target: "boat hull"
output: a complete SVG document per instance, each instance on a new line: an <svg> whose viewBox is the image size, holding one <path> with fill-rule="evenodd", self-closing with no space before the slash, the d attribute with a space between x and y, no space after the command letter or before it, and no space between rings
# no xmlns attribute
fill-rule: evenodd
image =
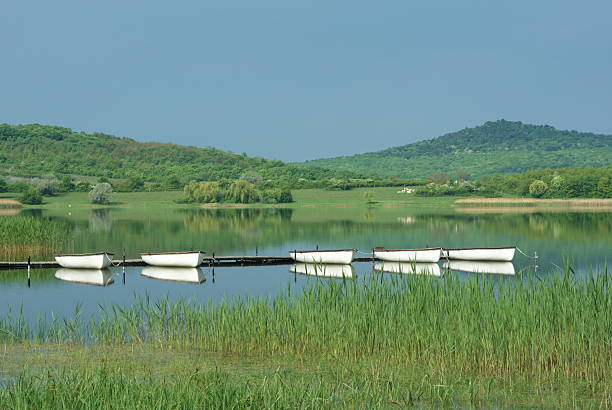
<svg viewBox="0 0 612 410"><path fill-rule="evenodd" d="M204 255L200 252L190 252L188 253L151 253L141 254L142 260L149 265L153 266L168 267L183 267L194 268L200 266L203 260Z"/></svg>
<svg viewBox="0 0 612 410"><path fill-rule="evenodd" d="M112 261L111 254L102 253L100 254L66 255L58 255L54 257L60 266L65 268L88 269L104 269L111 265Z"/></svg>
<svg viewBox="0 0 612 410"><path fill-rule="evenodd" d="M92 285L103 286L107 286L114 283L113 276L109 269L85 269L61 268L55 272L55 278L59 280L75 283Z"/></svg>
<svg viewBox="0 0 612 410"><path fill-rule="evenodd" d="M441 248L433 248L431 249L414 249L398 250L374 249L373 251L375 259L392 262L406 262L429 263L435 263L439 261L441 254Z"/></svg>
<svg viewBox="0 0 612 410"><path fill-rule="evenodd" d="M375 271L380 272L407 274L428 275L440 277L442 275L440 267L437 263L412 263L390 262L385 262L383 263L377 263L373 266Z"/></svg>
<svg viewBox="0 0 612 410"><path fill-rule="evenodd" d="M349 264L321 264L299 263L295 263L290 268L290 272L312 276L331 278L344 278L348 279L354 277L354 268Z"/></svg>
<svg viewBox="0 0 612 410"><path fill-rule="evenodd" d="M200 268L192 267L185 268L183 267L170 267L144 266L141 272L142 276L158 280L172 281L176 282L195 283L199 284L205 281L204 273Z"/></svg>
<svg viewBox="0 0 612 410"><path fill-rule="evenodd" d="M466 260L451 260L444 262L443 269L473 273L475 273L509 275L515 275L515 269L512 262L464 261Z"/></svg>
<svg viewBox="0 0 612 410"><path fill-rule="evenodd" d="M483 248L461 249L443 249L442 256L444 258L456 260L481 261L487 261L510 262L513 260L516 248L514 247L508 247L506 248Z"/></svg>
<svg viewBox="0 0 612 410"><path fill-rule="evenodd" d="M349 264L354 260L354 250L339 250L337 251L293 251L289 252L291 258L298 262L309 263L338 264L342 265Z"/></svg>

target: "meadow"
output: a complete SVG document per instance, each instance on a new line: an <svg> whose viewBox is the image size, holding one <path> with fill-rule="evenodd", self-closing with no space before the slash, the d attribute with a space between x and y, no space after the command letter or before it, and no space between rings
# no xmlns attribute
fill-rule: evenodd
<svg viewBox="0 0 612 410"><path fill-rule="evenodd" d="M270 298L238 298L215 304L138 298L131 306L102 305L97 318L84 318L77 310L72 318L45 318L30 324L16 313L0 319L0 340L4 347L4 366L13 377L0 391L0 403L5 407L38 408L58 406L73 408L85 402L103 406L109 400L129 407L177 407L204 406L310 408L422 406L465 407L563 406L605 408L610 406L612 324L609 273L605 270L578 279L570 268L544 276L526 275L523 280L508 282L477 276L465 280L450 274L441 279L432 277L374 275L360 287L353 281L315 281L298 296L288 290Z"/></svg>

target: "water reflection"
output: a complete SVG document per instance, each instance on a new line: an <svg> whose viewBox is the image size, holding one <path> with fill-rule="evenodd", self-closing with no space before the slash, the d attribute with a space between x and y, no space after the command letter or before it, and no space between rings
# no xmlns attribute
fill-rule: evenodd
<svg viewBox="0 0 612 410"><path fill-rule="evenodd" d="M326 264L295 263L290 268L290 272L295 273L312 276L332 278L354 278L355 274L352 265Z"/></svg>
<svg viewBox="0 0 612 410"><path fill-rule="evenodd" d="M436 276L441 277L441 273L440 266L436 263L412 263L390 262L382 262L374 264L374 271L379 272L407 274L419 274Z"/></svg>
<svg viewBox="0 0 612 410"><path fill-rule="evenodd" d="M475 261L452 260L444 262L443 269L472 273L498 274L503 275L515 275L515 268L512 262L485 262Z"/></svg>
<svg viewBox="0 0 612 410"><path fill-rule="evenodd" d="M111 217L110 210L106 209L92 209L90 215L89 220L89 224L91 232L110 232L113 226L113 221Z"/></svg>
<svg viewBox="0 0 612 410"><path fill-rule="evenodd" d="M146 266L142 268L141 275L152 279L169 281L191 283L199 284L205 281L204 272L199 268L190 268L168 267Z"/></svg>
<svg viewBox="0 0 612 410"><path fill-rule="evenodd" d="M55 278L59 280L75 283L92 285L103 286L107 286L114 283L113 275L109 269L85 269L61 268L55 272Z"/></svg>

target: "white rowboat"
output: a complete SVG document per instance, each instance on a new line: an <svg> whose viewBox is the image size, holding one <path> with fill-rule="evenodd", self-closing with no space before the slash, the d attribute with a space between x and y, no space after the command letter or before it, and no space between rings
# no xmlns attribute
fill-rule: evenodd
<svg viewBox="0 0 612 410"><path fill-rule="evenodd" d="M340 264L350 264L354 258L355 249L346 249L342 250L319 250L297 251L293 251L289 252L291 258L298 262L309 263Z"/></svg>
<svg viewBox="0 0 612 410"><path fill-rule="evenodd" d="M461 260L482 261L491 261L508 262L512 261L515 253L516 247L498 247L496 248L472 248L450 249L442 249L442 258Z"/></svg>
<svg viewBox="0 0 612 410"><path fill-rule="evenodd" d="M508 275L515 275L515 270L514 265L510 262L492 262L474 261L452 260L443 263L443 269L473 273L495 274Z"/></svg>
<svg viewBox="0 0 612 410"><path fill-rule="evenodd" d="M320 264L299 263L291 265L290 272L312 276L331 278L344 278L348 279L354 277L354 271L352 266L348 264L341 265L339 264L334 265L330 264Z"/></svg>
<svg viewBox="0 0 612 410"><path fill-rule="evenodd" d="M405 274L430 275L440 277L441 273L440 266L436 263L410 263L389 262L377 263L374 266L374 271L383 272Z"/></svg>
<svg viewBox="0 0 612 410"><path fill-rule="evenodd" d="M198 284L205 281L204 272L199 268L165 267L149 266L144 266L141 272L142 276L154 279L160 280L180 282L196 283Z"/></svg>
<svg viewBox="0 0 612 410"><path fill-rule="evenodd" d="M439 261L442 249L440 248L403 249L387 249L379 247L372 250L375 258L380 260L394 262L407 262L430 263L435 263Z"/></svg>
<svg viewBox="0 0 612 410"><path fill-rule="evenodd" d="M109 269L83 269L61 268L56 271L55 276L56 279L69 282L93 285L102 286L107 286L114 283L113 276Z"/></svg>
<svg viewBox="0 0 612 410"><path fill-rule="evenodd" d="M112 262L112 258L113 254L104 252L100 253L74 254L56 255L55 258L59 265L65 268L97 269L102 269L108 267Z"/></svg>
<svg viewBox="0 0 612 410"><path fill-rule="evenodd" d="M189 252L176 252L154 253L141 253L142 260L149 265L167 267L188 267L192 268L200 266L203 260L204 253L199 251L191 251Z"/></svg>

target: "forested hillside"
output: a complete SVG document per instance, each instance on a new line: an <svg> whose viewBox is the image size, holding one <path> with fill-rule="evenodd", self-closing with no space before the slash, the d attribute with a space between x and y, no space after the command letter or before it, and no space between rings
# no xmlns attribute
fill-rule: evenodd
<svg viewBox="0 0 612 410"><path fill-rule="evenodd" d="M308 180L319 180L337 177L342 178L357 176L351 172L334 171L309 167L235 154L211 148L200 148L164 143L143 143L127 138L121 138L101 133L88 134L61 127L35 124L14 126L0 123L0 174L34 176L50 173L61 174L72 174L113 178L129 178L135 176L149 181L160 182L167 178L177 178L185 182L192 180L214 180L239 178L245 171L257 171L264 179L295 180L302 178Z"/></svg>
<svg viewBox="0 0 612 410"><path fill-rule="evenodd" d="M546 125L532 125L502 120L498 120L473 128L468 128L428 140L369 153L310 161L304 165L346 170L384 177L424 178L433 173L445 173L451 175L468 175L473 178L500 173L516 173L538 168L552 168L612 165L612 136L574 131L562 131Z"/></svg>

